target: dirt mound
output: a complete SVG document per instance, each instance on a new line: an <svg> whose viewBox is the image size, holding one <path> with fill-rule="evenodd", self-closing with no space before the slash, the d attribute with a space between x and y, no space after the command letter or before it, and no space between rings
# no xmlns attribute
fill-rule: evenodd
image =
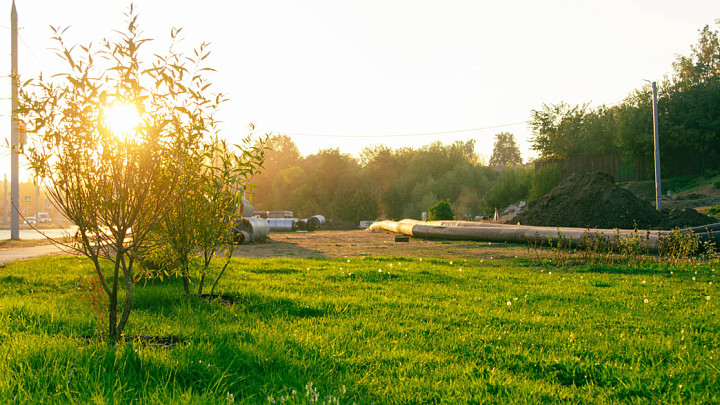
<svg viewBox="0 0 720 405"><path fill-rule="evenodd" d="M667 220L663 228L666 229L692 227L718 222L715 218L700 213L694 209L689 208L681 210L675 209L671 210L667 215Z"/></svg>
<svg viewBox="0 0 720 405"><path fill-rule="evenodd" d="M513 220L522 224L540 226L553 226L612 229L616 228L627 229L671 229L675 227L697 226L716 222L713 218L701 214L691 209L666 213L658 212L651 204L636 197L629 191L615 185L611 176L598 172L569 177L544 196L528 204Z"/></svg>

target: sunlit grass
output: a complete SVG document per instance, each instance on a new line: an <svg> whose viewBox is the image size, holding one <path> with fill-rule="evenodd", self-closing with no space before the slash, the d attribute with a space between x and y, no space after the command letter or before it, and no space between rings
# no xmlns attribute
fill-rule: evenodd
<svg viewBox="0 0 720 405"><path fill-rule="evenodd" d="M221 293L234 296L236 304L207 303L194 297L182 297L182 286L176 282L137 284L128 334L179 336L186 341L169 349L131 344L115 350L87 336L94 333L90 310L82 303L76 280L90 268L79 258L61 258L9 264L0 270L0 352L5 360L0 365L0 400L108 402L267 402L289 400L298 403L339 399L340 403L527 402L643 402L707 403L719 401L720 373L716 274L720 273L718 262L691 265L649 263L631 268L618 265L559 267L531 260L471 260L386 258L234 260L228 277L221 282Z"/></svg>

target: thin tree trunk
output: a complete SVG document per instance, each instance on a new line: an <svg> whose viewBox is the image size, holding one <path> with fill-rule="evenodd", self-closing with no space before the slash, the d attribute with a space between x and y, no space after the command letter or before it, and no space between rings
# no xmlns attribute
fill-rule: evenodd
<svg viewBox="0 0 720 405"><path fill-rule="evenodd" d="M207 253L209 252L205 251L204 253L203 260L203 270L199 281L198 294L199 296L202 295L202 292L204 284L204 280L211 260L212 260L212 256Z"/></svg>
<svg viewBox="0 0 720 405"><path fill-rule="evenodd" d="M190 294L189 291L189 279L188 268L184 265L182 265L186 267L182 270L181 276L183 283L184 291L186 296Z"/></svg>
<svg viewBox="0 0 720 405"><path fill-rule="evenodd" d="M128 320L131 309L133 283L132 272L133 258L130 256L129 261L126 265L125 260L123 254L122 259L123 272L125 279L125 284L126 294L125 296L123 312L117 328L118 332L117 332L120 336L124 331L125 326Z"/></svg>
<svg viewBox="0 0 720 405"><path fill-rule="evenodd" d="M117 327L117 312L119 268L120 264L116 254L116 260L114 264L114 269L112 286L111 293L109 297L109 305L108 309L109 313L109 343L114 344L120 336Z"/></svg>
<svg viewBox="0 0 720 405"><path fill-rule="evenodd" d="M91 246L89 241L85 233L81 233L82 242L87 250L86 256L90 258L94 262L95 270L98 276L101 285L106 294L110 295L111 291L105 280L99 261L98 255L90 252Z"/></svg>
<svg viewBox="0 0 720 405"><path fill-rule="evenodd" d="M212 296L217 285L220 279L224 273L230 262L230 259L228 259L225 263L221 271L215 280L211 289L210 294Z"/></svg>
<svg viewBox="0 0 720 405"><path fill-rule="evenodd" d="M205 273L203 272L201 276L199 281L198 292L198 296L202 295L203 285L204 285Z"/></svg>

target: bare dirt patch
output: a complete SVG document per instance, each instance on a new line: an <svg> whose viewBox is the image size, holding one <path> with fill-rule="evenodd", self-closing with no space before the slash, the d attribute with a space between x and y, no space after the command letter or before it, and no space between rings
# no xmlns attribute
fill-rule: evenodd
<svg viewBox="0 0 720 405"><path fill-rule="evenodd" d="M234 257L263 258L322 258L372 256L397 257L426 257L480 259L507 258L528 255L528 248L523 245L485 242L429 240L410 238L409 242L395 242L395 234L387 232L372 232L368 230L330 231L286 233L271 233L269 242L239 246Z"/></svg>

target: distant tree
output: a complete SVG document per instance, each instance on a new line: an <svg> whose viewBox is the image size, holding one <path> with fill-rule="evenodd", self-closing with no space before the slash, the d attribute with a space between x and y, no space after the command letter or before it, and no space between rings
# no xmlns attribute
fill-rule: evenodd
<svg viewBox="0 0 720 405"><path fill-rule="evenodd" d="M693 45L689 56L679 56L674 65L673 79L661 87L659 102L660 135L663 175L682 175L700 173L707 169L720 169L720 103L720 34L706 25L700 32L697 44ZM720 24L720 20L716 20L716 24Z"/></svg>
<svg viewBox="0 0 720 405"><path fill-rule="evenodd" d="M489 163L492 166L513 166L522 164L522 160L520 151L515 141L513 133L502 132L495 135L494 149L491 157Z"/></svg>
<svg viewBox="0 0 720 405"><path fill-rule="evenodd" d="M314 197L310 179L307 172L300 167L296 166L291 166L280 171L273 181L272 186L272 202L279 208L286 210L292 210L297 217L301 217L320 213L320 209Z"/></svg>
<svg viewBox="0 0 720 405"><path fill-rule="evenodd" d="M532 148L540 152L542 158L563 158L583 152L582 135L585 125L585 120L587 112L587 104L574 106L562 102L558 104L543 104L541 109L531 111L532 117L530 124L533 133L532 140Z"/></svg>
<svg viewBox="0 0 720 405"><path fill-rule="evenodd" d="M259 173L252 177L252 182L254 186L249 192L248 197L252 197L251 201L258 210L283 209L282 202L273 200L273 183L280 172L292 166L296 166L300 165L303 159L296 145L290 137L285 135L275 135L269 137L266 142L262 147L265 151L264 163L262 168ZM257 148L262 145L256 145Z"/></svg>
<svg viewBox="0 0 720 405"><path fill-rule="evenodd" d="M699 31L699 39L688 56L679 56L673 66L674 70L672 77L659 84L658 108L663 176L668 176L701 173L704 169L720 169L720 59L720 36L717 29L706 26ZM653 172L652 115L651 91L649 84L635 90L619 105L610 107L602 106L591 110L587 104L572 106L565 103L554 104L543 104L542 108L532 111L531 121L533 149L539 151L542 158L563 158L580 155L602 155L611 152L618 153L623 160L632 163L637 176L644 178Z"/></svg>
<svg viewBox="0 0 720 405"><path fill-rule="evenodd" d="M325 149L307 157L303 163L305 171L309 174L308 183L309 198L315 201L320 211L316 212L307 212L306 215L322 214L331 217L339 217L342 212L349 212L340 208L346 206L353 200L355 187L360 178L360 167L356 159L350 155L341 153L338 149ZM344 218L351 221L351 218Z"/></svg>
<svg viewBox="0 0 720 405"><path fill-rule="evenodd" d="M369 190L370 196L374 201L376 208L376 212L367 218L389 217L390 210L388 204L392 202L391 200L386 202L388 192L403 171L407 164L407 159L399 153L384 145L364 148L360 155L360 162L363 174L369 185Z"/></svg>
<svg viewBox="0 0 720 405"><path fill-rule="evenodd" d="M684 87L705 83L716 80L720 77L720 37L717 30L712 30L708 24L700 31L700 37L696 45L691 46L691 56L679 56L673 65L675 72L674 77L676 86L678 84ZM715 24L720 24L720 19L717 19Z"/></svg>
<svg viewBox="0 0 720 405"><path fill-rule="evenodd" d="M451 205L449 200L442 200L433 206L428 209L428 220L455 220L456 216L452 209Z"/></svg>
<svg viewBox="0 0 720 405"><path fill-rule="evenodd" d="M505 208L511 204L516 203L527 198L530 191L533 177L534 169L521 167L504 169L499 177L493 184L485 196L485 204L486 202L485 213L493 213L495 208L501 209Z"/></svg>

